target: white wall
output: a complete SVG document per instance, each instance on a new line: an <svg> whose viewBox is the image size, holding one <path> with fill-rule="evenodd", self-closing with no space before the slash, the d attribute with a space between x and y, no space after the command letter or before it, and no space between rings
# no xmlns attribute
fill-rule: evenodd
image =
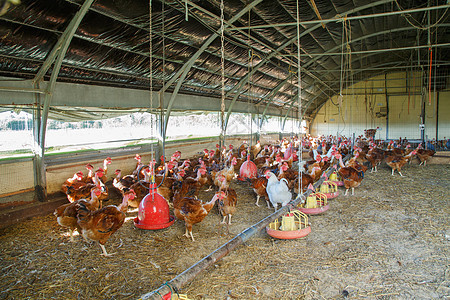
<svg viewBox="0 0 450 300"><path fill-rule="evenodd" d="M429 139L436 138L436 120L438 112L438 139L450 138L450 91L442 91L438 93L431 93L431 104L429 100L429 96L426 92L422 97L421 90L422 77L419 72L410 73L398 72L374 77L362 82L357 83L343 91L342 101L337 95L333 97L323 105L310 126L310 134L315 135L334 135L338 134L352 137L354 132L356 136L364 134L364 129L380 127L376 135L376 139L396 139L400 137L410 139L420 139L420 132L422 100L425 101L425 134ZM383 114L383 109L389 111L388 115ZM439 107L437 107L437 97L439 97Z"/></svg>
<svg viewBox="0 0 450 300"><path fill-rule="evenodd" d="M439 139L450 138L450 91L446 91L444 92L440 92L439 95L439 107L438 114L439 112L438 121L438 126L439 128L438 133Z"/></svg>

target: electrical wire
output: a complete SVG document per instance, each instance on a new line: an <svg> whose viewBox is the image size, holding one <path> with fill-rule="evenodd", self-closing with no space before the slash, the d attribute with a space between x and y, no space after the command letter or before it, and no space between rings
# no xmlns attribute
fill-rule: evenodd
<svg viewBox="0 0 450 300"><path fill-rule="evenodd" d="M415 19L411 14L407 13L402 15L409 24L415 28L421 30L427 30L432 28L439 24L445 16L446 15L449 8L447 7L445 11L442 15L435 23L428 26L421 26L413 24L409 19L408 16L412 19L417 23L420 24L420 22ZM397 0L395 0L395 2L399 10L401 11L405 10L405 9L401 7Z"/></svg>

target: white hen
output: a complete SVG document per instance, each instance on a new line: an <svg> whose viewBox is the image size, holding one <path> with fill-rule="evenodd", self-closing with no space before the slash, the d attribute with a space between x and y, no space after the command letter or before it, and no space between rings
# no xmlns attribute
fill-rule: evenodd
<svg viewBox="0 0 450 300"><path fill-rule="evenodd" d="M270 171L266 173L266 177L268 181L266 189L269 199L276 211L279 202L284 207L292 198L292 194L289 190L288 185L288 181L283 177L279 182L275 174Z"/></svg>

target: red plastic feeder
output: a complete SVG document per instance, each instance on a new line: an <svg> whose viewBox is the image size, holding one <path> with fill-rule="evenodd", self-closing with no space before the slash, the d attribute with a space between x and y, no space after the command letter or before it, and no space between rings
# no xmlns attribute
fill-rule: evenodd
<svg viewBox="0 0 450 300"><path fill-rule="evenodd" d="M327 199L333 199L339 196L339 191L331 193L324 193L327 197Z"/></svg>
<svg viewBox="0 0 450 300"><path fill-rule="evenodd" d="M303 213L298 210L294 210L289 213L283 216L281 220L277 219L266 227L266 232L272 237L280 239L296 239L304 237L308 235L311 231L311 227L308 221L307 215Z"/></svg>
<svg viewBox="0 0 450 300"><path fill-rule="evenodd" d="M150 188L149 193L144 197L140 203L138 211L138 217L134 219L134 223L137 228L149 230L154 230L166 228L173 224L175 220L175 217L170 215L169 211L169 207L167 201L157 192L156 188L156 184L150 184Z"/></svg>
<svg viewBox="0 0 450 300"><path fill-rule="evenodd" d="M331 181L327 181L323 182L319 189L321 193L325 194L328 200L335 198L338 196L339 196L339 192L337 188L337 184L335 182Z"/></svg>
<svg viewBox="0 0 450 300"><path fill-rule="evenodd" d="M314 208L298 208L300 211L308 215L315 215L320 214L328 210L329 209L329 205L325 205L325 206Z"/></svg>
<svg viewBox="0 0 450 300"><path fill-rule="evenodd" d="M244 162L242 164L240 168L240 175L237 179L243 181L247 178L252 179L250 178L255 178L257 175L257 168L255 164L250 160L250 155L247 155L247 160Z"/></svg>
<svg viewBox="0 0 450 300"><path fill-rule="evenodd" d="M284 155L284 160L288 160L291 156L293 153L293 151L292 146L290 146L285 150Z"/></svg>
<svg viewBox="0 0 450 300"><path fill-rule="evenodd" d="M296 208L305 214L308 215L315 215L320 214L327 211L330 207L327 203L327 198L325 194L321 193L313 193L308 196L305 203L303 203L299 206Z"/></svg>

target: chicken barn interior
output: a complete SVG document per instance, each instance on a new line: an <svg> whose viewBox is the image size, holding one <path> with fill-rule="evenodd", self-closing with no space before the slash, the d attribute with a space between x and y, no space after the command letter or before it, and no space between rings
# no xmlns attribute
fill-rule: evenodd
<svg viewBox="0 0 450 300"><path fill-rule="evenodd" d="M0 0L0 245L0 299L444 299L450 297L450 228L449 217L450 181L450 31L449 0L24 0Z"/></svg>

